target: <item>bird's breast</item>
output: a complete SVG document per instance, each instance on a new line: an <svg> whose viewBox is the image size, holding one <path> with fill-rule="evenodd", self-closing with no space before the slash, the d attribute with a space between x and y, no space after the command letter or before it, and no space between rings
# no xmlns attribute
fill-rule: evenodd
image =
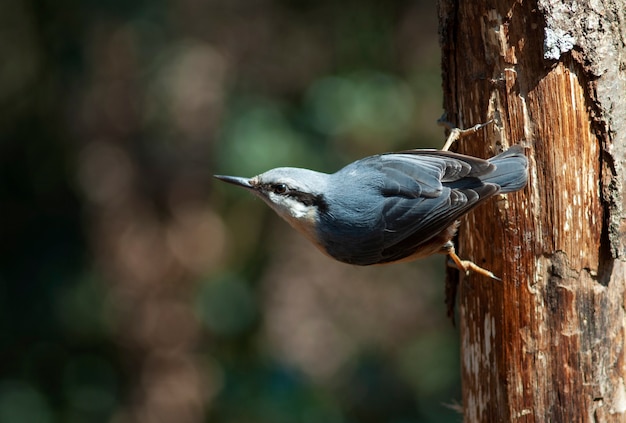
<svg viewBox="0 0 626 423"><path fill-rule="evenodd" d="M290 213L282 216L293 228L302 234L313 243L317 246L321 248L318 236L318 228L319 224L317 211L313 208L297 210L292 209Z"/></svg>

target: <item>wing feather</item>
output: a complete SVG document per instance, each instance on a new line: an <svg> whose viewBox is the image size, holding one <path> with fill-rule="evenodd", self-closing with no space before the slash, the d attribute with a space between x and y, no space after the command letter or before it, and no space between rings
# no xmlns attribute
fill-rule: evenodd
<svg viewBox="0 0 626 423"><path fill-rule="evenodd" d="M433 150L410 150L402 152L370 157L359 162L359 168L366 166L382 174L377 178L379 193L384 199L380 212L381 220L378 225L379 231L368 238L359 240L358 260L351 260L355 263L368 261L368 264L394 261L404 258L454 223L461 216L484 200L494 195L499 189L498 185L481 182L480 177L493 171L496 167L486 160L452 153Z"/></svg>

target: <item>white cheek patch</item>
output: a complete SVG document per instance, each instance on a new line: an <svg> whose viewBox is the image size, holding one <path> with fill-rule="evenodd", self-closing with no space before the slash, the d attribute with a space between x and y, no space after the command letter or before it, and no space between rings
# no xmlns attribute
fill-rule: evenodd
<svg viewBox="0 0 626 423"><path fill-rule="evenodd" d="M317 245L318 244L317 237L316 226L318 218L315 206L308 206L293 198L288 196L283 196L270 192L266 198L267 201L274 211L294 228L300 232Z"/></svg>
<svg viewBox="0 0 626 423"><path fill-rule="evenodd" d="M305 205L299 201L287 196L283 196L270 192L269 197L270 201L275 205L276 211L283 215L287 215L296 219L301 219L310 217L313 207Z"/></svg>
<svg viewBox="0 0 626 423"><path fill-rule="evenodd" d="M311 206L306 206L298 201L288 199L289 202L292 203L290 208L292 216L298 219L305 218L303 217L309 216L308 215L311 210Z"/></svg>

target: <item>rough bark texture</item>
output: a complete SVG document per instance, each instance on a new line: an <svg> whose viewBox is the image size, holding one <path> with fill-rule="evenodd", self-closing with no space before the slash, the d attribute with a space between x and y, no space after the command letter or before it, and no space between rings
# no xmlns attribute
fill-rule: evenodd
<svg viewBox="0 0 626 423"><path fill-rule="evenodd" d="M462 279L459 299L464 413L466 422L535 421L626 421L625 343L626 207L623 184L626 179L626 94L625 1L560 2L555 0L535 1L475 0L439 1L445 105L449 120L463 128L495 118L496 123L483 132L484 137L469 137L459 142L456 148L463 153L489 157L512 144L524 142L530 162L529 184L525 190L489 203L467 217L460 228L458 247L461 256L489 269L504 279L498 283L473 275Z"/></svg>

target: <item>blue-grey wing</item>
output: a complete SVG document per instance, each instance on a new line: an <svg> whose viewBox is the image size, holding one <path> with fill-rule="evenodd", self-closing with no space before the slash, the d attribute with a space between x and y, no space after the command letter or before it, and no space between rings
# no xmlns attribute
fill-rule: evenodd
<svg viewBox="0 0 626 423"><path fill-rule="evenodd" d="M496 184L483 183L480 178L496 169L491 163L485 160L453 153L433 150L413 150L406 152L382 155L376 159L372 158L369 164L383 175L380 192L383 198L383 206L381 212L381 239L369 245L374 251L362 253L367 256L378 254L380 262L394 261L406 257L451 225L461 216L477 205L483 200L492 196L498 192L499 188Z"/></svg>

